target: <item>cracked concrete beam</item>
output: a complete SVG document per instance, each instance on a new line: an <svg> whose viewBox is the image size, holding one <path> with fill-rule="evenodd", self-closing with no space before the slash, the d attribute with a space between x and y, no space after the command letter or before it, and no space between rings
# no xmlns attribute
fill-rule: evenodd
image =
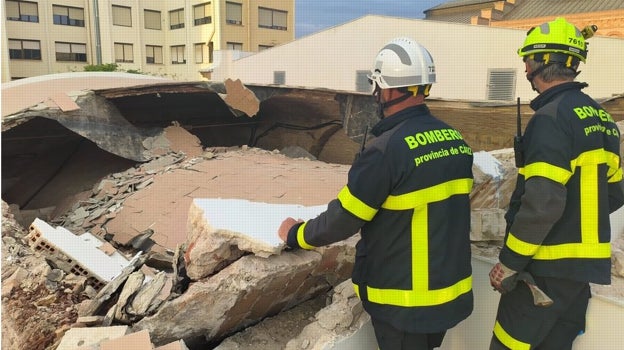
<svg viewBox="0 0 624 350"><path fill-rule="evenodd" d="M298 250L264 258L253 255L246 255L209 278L192 283L187 291L179 297L162 305L156 314L145 318L135 324L133 329L148 329L155 344L162 344L176 339L193 340L214 340L237 331L266 317L288 309L302 302L327 291L331 286L323 274L314 274L322 260L322 254L314 251ZM349 278L347 273L341 280Z"/></svg>

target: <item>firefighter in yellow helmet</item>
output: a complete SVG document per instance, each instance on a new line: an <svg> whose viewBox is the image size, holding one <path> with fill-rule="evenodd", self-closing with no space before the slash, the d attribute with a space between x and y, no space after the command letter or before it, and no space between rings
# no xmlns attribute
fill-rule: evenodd
<svg viewBox="0 0 624 350"><path fill-rule="evenodd" d="M470 193L473 183L471 150L457 130L433 116L424 102L436 77L433 59L425 48L411 38L397 38L388 42L377 54L369 77L373 86L373 94L380 107L382 119L370 130L374 137L360 153L350 168L346 185L328 205L327 210L316 218L305 222L299 222L292 218L286 218L279 229L278 236L292 248L312 249L345 239L359 232L352 282L365 310L370 314L380 350L426 350L440 347L446 331L471 315L473 304L470 239Z"/></svg>
<svg viewBox="0 0 624 350"><path fill-rule="evenodd" d="M507 229L503 247L499 255L499 261L490 272L490 284L501 293L490 349L571 349L575 338L585 331L585 317L591 292L589 283L610 284L611 255L610 246L610 214L624 205L624 191L618 129L612 117L601 105L581 90L588 85L574 81L578 73L579 64L587 59L587 38L598 28L591 26L582 31L561 17L529 30L523 46L517 51L525 63L527 78L538 95L529 105L535 112L527 126L519 148L518 180L506 214ZM532 293L532 283L553 299L550 307L537 302Z"/></svg>

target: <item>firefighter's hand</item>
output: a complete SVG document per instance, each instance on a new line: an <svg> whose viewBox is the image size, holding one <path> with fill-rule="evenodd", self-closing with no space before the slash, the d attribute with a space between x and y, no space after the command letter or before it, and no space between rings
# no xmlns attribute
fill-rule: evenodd
<svg viewBox="0 0 624 350"><path fill-rule="evenodd" d="M490 279L490 283L493 288L503 294L508 292L512 290L516 287L517 283L517 275L516 271L510 269L506 267L506 266L499 262L492 268L489 274Z"/></svg>
<svg viewBox="0 0 624 350"><path fill-rule="evenodd" d="M302 219L296 220L291 217L287 217L281 224L278 230L278 235L282 241L287 242L288 233L291 228L296 224L303 221Z"/></svg>

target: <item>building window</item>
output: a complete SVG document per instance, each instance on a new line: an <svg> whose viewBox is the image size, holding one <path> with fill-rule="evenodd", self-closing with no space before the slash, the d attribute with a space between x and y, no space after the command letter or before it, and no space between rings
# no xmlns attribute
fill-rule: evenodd
<svg viewBox="0 0 624 350"><path fill-rule="evenodd" d="M10 59L18 59L37 60L41 60L41 54L40 41L28 40L12 39L8 39L9 53Z"/></svg>
<svg viewBox="0 0 624 350"><path fill-rule="evenodd" d="M269 49L273 47L272 45L259 45L258 48L259 51L263 51L267 49Z"/></svg>
<svg viewBox="0 0 624 350"><path fill-rule="evenodd" d="M158 46L146 45L146 63L157 64L162 64L163 62L163 51L162 46Z"/></svg>
<svg viewBox="0 0 624 350"><path fill-rule="evenodd" d="M208 55L209 63L213 63L213 55L214 45L212 41L208 43Z"/></svg>
<svg viewBox="0 0 624 350"><path fill-rule="evenodd" d="M235 50L242 51L243 49L243 45L242 43L232 42L227 42L226 44L226 48L229 50Z"/></svg>
<svg viewBox="0 0 624 350"><path fill-rule="evenodd" d="M210 3L205 3L198 5L194 6L194 24L195 26L199 25L208 24L212 23L212 19L210 15L211 12Z"/></svg>
<svg viewBox="0 0 624 350"><path fill-rule="evenodd" d="M242 25L242 4L240 3L230 2L226 2L226 23L231 24L238 25Z"/></svg>
<svg viewBox="0 0 624 350"><path fill-rule="evenodd" d="M161 13L160 11L148 10L144 10L145 28L146 29L162 30L161 29Z"/></svg>
<svg viewBox="0 0 624 350"><path fill-rule="evenodd" d="M284 71L274 71L274 82L272 83L279 85L284 85L285 83L285 76L286 72Z"/></svg>
<svg viewBox="0 0 624 350"><path fill-rule="evenodd" d="M171 60L172 64L184 64L186 63L185 54L185 46L183 45L179 45L177 46L171 46Z"/></svg>
<svg viewBox="0 0 624 350"><path fill-rule="evenodd" d="M259 7L259 27L264 28L280 30L287 30L287 12L283 11Z"/></svg>
<svg viewBox="0 0 624 350"><path fill-rule="evenodd" d="M491 69L488 71L487 98L488 100L492 100L513 101L515 96L516 74L516 69Z"/></svg>
<svg viewBox="0 0 624 350"><path fill-rule="evenodd" d="M132 44L124 43L114 43L115 55L115 62L119 62L130 63L134 62L133 57L133 46Z"/></svg>
<svg viewBox="0 0 624 350"><path fill-rule="evenodd" d="M17 21L32 22L39 23L38 10L38 4L34 2L18 1L6 0L6 8L7 20Z"/></svg>
<svg viewBox="0 0 624 350"><path fill-rule="evenodd" d="M87 61L86 50L86 44L73 43L63 42L55 42L56 60L59 61L70 61L85 62Z"/></svg>
<svg viewBox="0 0 624 350"><path fill-rule="evenodd" d="M372 90L372 86L369 80L368 76L371 72L368 70L357 70L356 72L355 87L357 92L365 92L370 93Z"/></svg>
<svg viewBox="0 0 624 350"><path fill-rule="evenodd" d="M132 23L131 8L129 7L120 6L112 5L112 15L113 25L129 27L132 27Z"/></svg>
<svg viewBox="0 0 624 350"><path fill-rule="evenodd" d="M184 9L177 9L179 10L174 10L169 12L170 24L170 30L184 28Z"/></svg>
<svg viewBox="0 0 624 350"><path fill-rule="evenodd" d="M198 43L194 45L195 61L195 63L203 63L204 61L204 52L206 45L203 43Z"/></svg>
<svg viewBox="0 0 624 350"><path fill-rule="evenodd" d="M80 8L64 6L57 5L53 5L53 23L57 25L63 25L83 27L85 26L84 15L84 9Z"/></svg>

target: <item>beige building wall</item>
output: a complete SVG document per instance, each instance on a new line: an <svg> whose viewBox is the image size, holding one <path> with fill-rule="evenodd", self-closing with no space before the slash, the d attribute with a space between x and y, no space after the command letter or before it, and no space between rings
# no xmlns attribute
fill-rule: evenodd
<svg viewBox="0 0 624 350"><path fill-rule="evenodd" d="M212 79L217 80L228 78L239 79L246 84L274 84L276 74L284 76L284 85L356 91L358 72L368 72L379 49L388 41L399 36L409 36L418 41L430 51L436 65L437 82L432 88L430 97L453 100L487 101L488 95L490 70L510 71L515 79L510 103L518 96L525 102L536 97L525 77L524 64L516 53L524 40L527 31L520 29L497 28L445 22L369 15L347 23L265 51L259 52L232 62L230 68L220 67L213 72ZM581 66L578 80L589 83L588 93L597 98L605 98L624 93L624 80L617 78L624 76L624 66L615 61L612 52L624 52L624 39L595 37L590 39L588 64Z"/></svg>
<svg viewBox="0 0 624 350"><path fill-rule="evenodd" d="M117 63L121 70L130 70L183 80L201 80L207 77L199 72L212 70L214 53L220 50L227 50L229 42L242 44L236 50L253 52L268 46L273 46L294 40L294 0L99 0L27 0L38 5L38 23L3 19L3 41L8 44L8 39L39 40L41 48L41 60L21 59L8 59L3 68L2 81L45 74L84 70L84 66L92 64ZM55 25L53 21L53 4L84 9L84 26ZM86 44L87 62L56 61L56 42ZM268 28L259 26L259 7L286 14L288 26L279 28ZM113 6L129 7L131 26L114 25ZM160 11L161 29L145 29L145 10ZM239 4L242 9L240 21L227 21L226 3ZM170 10L183 9L183 27L170 29ZM208 20L195 24L195 12L196 5L206 5ZM162 50L162 62L147 62L146 53L148 44L151 50ZM117 53L122 47L126 49L123 54L124 60L119 62ZM179 47L172 53L172 46Z"/></svg>

